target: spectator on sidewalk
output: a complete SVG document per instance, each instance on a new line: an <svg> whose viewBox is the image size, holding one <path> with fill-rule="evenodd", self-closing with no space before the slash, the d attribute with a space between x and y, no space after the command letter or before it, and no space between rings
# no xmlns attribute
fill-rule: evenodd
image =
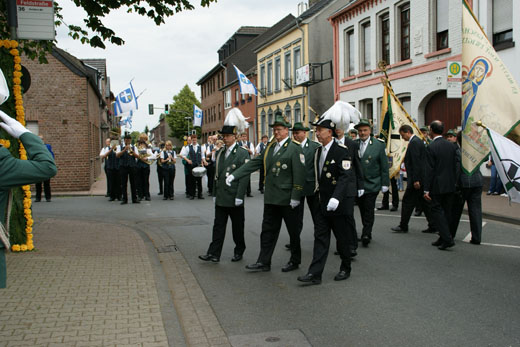
<svg viewBox="0 0 520 347"><path fill-rule="evenodd" d="M36 195L35 202L39 202L41 201L42 189L42 184L43 182L43 186L45 198L47 202L51 202L51 194L50 177L49 179L42 182L37 182L35 186L36 186ZM45 144L46 147L51 154L53 158L54 159L56 158L55 157L54 153L50 144ZM39 135L40 139L45 143L43 139L43 136Z"/></svg>
<svg viewBox="0 0 520 347"><path fill-rule="evenodd" d="M10 198L10 189L18 186L30 184L40 181L48 180L55 175L57 171L54 160L49 150L39 138L33 134L17 121L0 110L0 126L11 136L21 141L27 152L27 160L21 160L14 158L8 150L0 145L0 177L3 177L0 181L0 224L5 225L6 230L9 230L8 221L6 217ZM7 275L4 244L0 240L0 288L6 288Z"/></svg>

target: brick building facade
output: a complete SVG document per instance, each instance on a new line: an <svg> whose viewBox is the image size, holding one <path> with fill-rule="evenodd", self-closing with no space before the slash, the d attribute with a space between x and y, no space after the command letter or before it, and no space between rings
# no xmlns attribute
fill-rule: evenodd
<svg viewBox="0 0 520 347"><path fill-rule="evenodd" d="M51 184L53 191L74 191L89 190L95 179L100 174L102 165L98 155L112 125L112 121L109 110L110 98L109 86L107 87L106 68L104 75L97 69L85 64L80 60L60 49L54 48L52 53L47 54L48 64L41 64L23 57L21 62L29 71L31 78L31 85L28 91L24 95L24 102L27 124L32 131L43 137L45 142L51 145L55 154L55 158L58 171Z"/></svg>

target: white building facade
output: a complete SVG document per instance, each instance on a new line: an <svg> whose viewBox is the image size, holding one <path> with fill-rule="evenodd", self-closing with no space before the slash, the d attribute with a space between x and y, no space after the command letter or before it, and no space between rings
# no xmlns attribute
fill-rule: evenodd
<svg viewBox="0 0 520 347"><path fill-rule="evenodd" d="M379 132L381 105L381 99L383 92L381 81L383 74L378 68L378 62L384 60L387 64L387 72L394 90L405 108L418 125L422 126L436 119L444 121L447 129L459 127L461 120L461 98L447 98L447 65L449 61L461 61L462 39L461 25L462 11L462 0L356 0L350 2L328 19L333 27L334 51L334 82L335 100L342 100L351 103L361 111L364 117L373 120L375 133ZM481 20L489 38L495 37L497 51L518 81L520 70L513 63L520 60L520 52L513 41L520 31L520 1L506 0L474 0L469 2L475 9L476 16Z"/></svg>

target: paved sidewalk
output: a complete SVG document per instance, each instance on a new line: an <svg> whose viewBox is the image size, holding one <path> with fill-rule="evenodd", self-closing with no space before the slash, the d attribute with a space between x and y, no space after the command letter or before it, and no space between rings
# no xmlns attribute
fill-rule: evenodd
<svg viewBox="0 0 520 347"><path fill-rule="evenodd" d="M46 219L38 223L38 251L29 253L9 254L7 258L8 276L8 288L0 291L0 346L91 346L114 345L168 346L168 341L163 324L157 291L151 264L143 241L137 233L128 228L109 224L53 219Z"/></svg>

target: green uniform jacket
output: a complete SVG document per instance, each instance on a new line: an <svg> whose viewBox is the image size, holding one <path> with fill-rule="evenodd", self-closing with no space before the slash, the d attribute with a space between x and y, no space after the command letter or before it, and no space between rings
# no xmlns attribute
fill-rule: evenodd
<svg viewBox="0 0 520 347"><path fill-rule="evenodd" d="M55 176L57 170L51 154L40 138L29 132L23 134L20 138L27 152L28 160L21 160L14 158L6 148L0 146L0 222L5 225L7 202L10 188L43 181ZM6 284L6 267L4 251L4 246L0 242L0 288L5 288Z"/></svg>
<svg viewBox="0 0 520 347"><path fill-rule="evenodd" d="M235 178L239 179L261 168L264 162L265 182L264 204L269 204L285 206L289 205L291 200L299 200L303 195L303 188L305 181L305 158L301 146L288 139L275 155L274 150L276 144L276 140L270 143L263 153L251 160L246 164L232 173Z"/></svg>
<svg viewBox="0 0 520 347"><path fill-rule="evenodd" d="M312 196L316 193L314 192L315 188L315 183L314 160L315 152L321 145L317 142L307 139L302 149L303 153L305 157L305 166L306 174L303 192L303 196Z"/></svg>
<svg viewBox="0 0 520 347"><path fill-rule="evenodd" d="M235 199L239 199L244 200L244 196L246 192L250 177L247 175L238 180L234 180L231 184L231 186L226 185L225 180L229 174L249 161L249 152L236 144L236 145L226 159L225 154L226 148L222 147L219 151L216 152L216 161L215 178L213 194L216 198L216 205L224 207L235 207Z"/></svg>
<svg viewBox="0 0 520 347"><path fill-rule="evenodd" d="M389 173L388 158L385 152L385 144L372 136L371 136L363 157L360 156L361 165L363 170L364 178L364 189L366 193L371 193L380 191L382 186L389 186L390 182L389 177ZM359 138L356 142L361 146Z"/></svg>

